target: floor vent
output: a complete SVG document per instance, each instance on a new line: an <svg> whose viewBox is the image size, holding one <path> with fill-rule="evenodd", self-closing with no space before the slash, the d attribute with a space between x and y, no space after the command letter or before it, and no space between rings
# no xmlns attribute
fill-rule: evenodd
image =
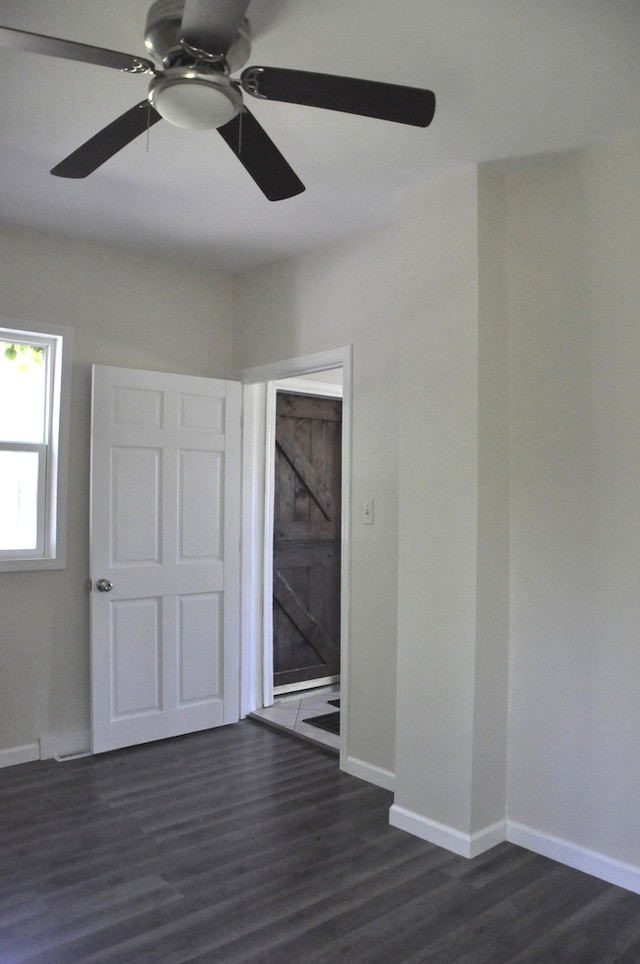
<svg viewBox="0 0 640 964"><path fill-rule="evenodd" d="M92 755L89 750L83 750L81 751L73 751L54 755L54 760L57 762L65 762L85 757Z"/></svg>

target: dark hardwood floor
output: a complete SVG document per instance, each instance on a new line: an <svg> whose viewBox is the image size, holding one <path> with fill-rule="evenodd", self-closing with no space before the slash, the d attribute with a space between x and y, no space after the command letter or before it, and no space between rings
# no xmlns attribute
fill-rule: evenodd
<svg viewBox="0 0 640 964"><path fill-rule="evenodd" d="M506 843L470 862L388 826L391 794L340 772L334 755L248 720L234 726L92 758L31 764L0 770L0 962L163 964L183 962L277 962L281 964L355 962L462 964L605 964L640 962L640 897Z"/></svg>

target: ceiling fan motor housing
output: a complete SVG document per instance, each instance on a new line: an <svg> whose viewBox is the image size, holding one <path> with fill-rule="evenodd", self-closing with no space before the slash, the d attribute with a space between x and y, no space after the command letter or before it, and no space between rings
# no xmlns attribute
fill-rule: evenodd
<svg viewBox="0 0 640 964"><path fill-rule="evenodd" d="M185 4L184 0L156 0L148 10L145 32L145 46L154 59L168 68L189 60L193 63L197 59L194 54L182 41L182 22ZM251 40L248 20L245 17L236 37L223 59L210 55L210 61L220 63L226 73L232 73L242 68L248 61L251 51Z"/></svg>
<svg viewBox="0 0 640 964"><path fill-rule="evenodd" d="M242 96L238 85L229 80L228 74L244 65L249 58L251 47L248 22L245 18L234 42L225 56L195 49L182 40L182 25L185 0L156 0L148 11L145 35L145 45L153 57L166 68L154 77L149 88L149 101L162 117L176 126L196 130L209 130L223 126L234 118L242 108Z"/></svg>

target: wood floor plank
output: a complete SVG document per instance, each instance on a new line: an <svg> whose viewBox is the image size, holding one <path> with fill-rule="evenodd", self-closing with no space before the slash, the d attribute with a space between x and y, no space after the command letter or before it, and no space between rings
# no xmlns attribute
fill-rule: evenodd
<svg viewBox="0 0 640 964"><path fill-rule="evenodd" d="M621 959L623 954L633 946L637 947L640 936L640 914L636 895L605 886L599 896L589 903L578 908L567 918L546 928L543 933L535 936L526 948L513 958L513 964L531 964L546 959L553 960L561 951L563 960L569 961L573 964L592 964L595 960L601 964Z"/></svg>
<svg viewBox="0 0 640 964"><path fill-rule="evenodd" d="M515 892L529 880L529 872L517 866L486 889L475 888L467 881L460 883L447 875L445 866L435 875L438 886L431 891L412 887L404 891L391 887L382 895L368 894L366 902L354 906L355 913L350 909L320 927L315 934L307 934L293 946L288 943L277 948L269 959L298 959L317 963L322 961L322 953L333 956L334 960L367 961L374 947L382 960L403 961L417 947L424 953L431 940L437 939L439 930L454 927L459 920L471 920L493 905L499 894ZM441 960L458 960L444 956Z"/></svg>
<svg viewBox="0 0 640 964"><path fill-rule="evenodd" d="M340 772L334 754L248 720L238 725L64 763L33 763L0 770L0 964L234 964L282 964L510 964L633 964L640 959L640 897L506 843L470 862L389 826L390 793Z"/></svg>
<svg viewBox="0 0 640 964"><path fill-rule="evenodd" d="M210 958L230 962L245 959L246 955L256 953L266 960L305 960L305 958L281 956L279 947L274 958L267 957L269 946L285 932L301 934L320 921L333 918L351 901L358 903L370 899L367 895L382 892L387 895L392 887L403 880L407 889L416 885L425 891L443 884L420 859L414 858L399 865L381 869L365 860L358 862L356 871L350 876L344 863L335 873L321 879L308 879L308 873L291 877L277 877L267 882L262 890L252 889L250 917L247 913L246 894L237 894L235 900L218 912L213 911L203 920L182 922L183 926L167 930L163 936L163 951L171 962L184 960L191 947L195 931L200 947L199 954L216 955ZM141 942L130 944L122 953L103 958L118 964L124 964L132 953L138 954L149 943L146 935ZM345 883L338 883L342 875Z"/></svg>
<svg viewBox="0 0 640 964"><path fill-rule="evenodd" d="M160 879L148 878L118 890L114 889L96 901L79 899L72 905L59 900L52 901L46 913L38 918L33 918L18 930L0 935L0 945L3 954L2 961L56 960L61 949L82 938L139 914L148 907L162 907L168 916L170 905L182 899L181 895ZM64 951L59 959L66 960Z"/></svg>
<svg viewBox="0 0 640 964"><path fill-rule="evenodd" d="M419 925L408 936L409 942L424 947L422 953L408 953L407 961L435 963L442 959L456 960L457 964L475 964L480 958L488 964L501 964L505 961L510 961L542 931L564 916L569 915L579 904L588 904L606 885L584 874L569 887L565 868L538 857L539 866L543 869L528 883L523 879L524 886L514 888L513 893L499 889L492 894L494 899L478 913L469 913L463 923L443 918L427 931Z"/></svg>
<svg viewBox="0 0 640 964"><path fill-rule="evenodd" d="M417 854L413 848L390 850L381 855L377 848L368 850L355 840L352 847L319 860L302 850L280 851L280 858L264 865L259 872L247 870L239 880L226 871L223 882L210 879L206 890L201 881L192 894L187 886L182 889L196 907L202 903L203 907L191 916L176 918L169 924L165 921L153 931L148 920L123 943L96 960L127 962L132 955L143 960L147 947L152 960L154 946L161 942L166 960L179 959L196 937L198 945L210 952L216 949L224 961L233 951L229 946L247 934L252 942L262 945L264 935L255 933L274 923L280 928L282 915L299 917L307 909L328 900L330 914L336 911L336 893L354 879L365 894L373 876L383 876L386 882L395 878L425 873L424 854ZM433 848L432 859L434 863L443 863L450 855Z"/></svg>

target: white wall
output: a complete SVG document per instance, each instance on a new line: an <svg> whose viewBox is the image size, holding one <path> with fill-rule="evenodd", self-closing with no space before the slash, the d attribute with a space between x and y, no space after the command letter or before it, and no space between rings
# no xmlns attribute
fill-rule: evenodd
<svg viewBox="0 0 640 964"><path fill-rule="evenodd" d="M410 199L403 218L404 258L413 268L405 282L406 325L400 363L401 389L398 700L395 822L430 839L474 852L475 837L499 812L504 793L504 706L508 588L509 682L506 831L511 839L635 889L640 889L640 841L637 832L640 649L640 437L638 431L640 404L640 135L510 174L504 183L480 171L475 212L473 171L425 185Z"/></svg>
<svg viewBox="0 0 640 964"><path fill-rule="evenodd" d="M509 619L509 505L510 499L508 313L506 258L507 242L505 179L480 166L478 181L478 524L474 734L470 833L477 834L504 818L506 802L506 773Z"/></svg>
<svg viewBox="0 0 640 964"><path fill-rule="evenodd" d="M41 320L73 327L74 338L69 481L68 568L61 572L0 574L0 750L30 744L51 733L89 728L88 524L89 499L90 364L95 363L229 378L231 370L232 282L209 273L98 246L0 227L0 314L36 326Z"/></svg>
<svg viewBox="0 0 640 964"><path fill-rule="evenodd" d="M508 178L510 351L511 355L511 641L508 804L509 818L535 831L640 867L638 735L640 731L640 200L640 136L535 167Z"/></svg>
<svg viewBox="0 0 640 964"><path fill-rule="evenodd" d="M398 825L467 854L484 846L470 839L504 820L506 749L508 548L508 472L506 306L504 275L504 205L502 181L471 168L425 185L406 199L402 228L405 321L400 361L400 488L398 666L396 750L396 800L391 818Z"/></svg>
<svg viewBox="0 0 640 964"><path fill-rule="evenodd" d="M386 228L247 274L238 280L233 368L242 369L353 344L353 484L351 637L349 647L348 755L390 774L394 771L397 557L397 465L398 413L397 402L399 333L402 323L395 231ZM360 523L360 505L365 498L375 499L375 525L366 527Z"/></svg>
<svg viewBox="0 0 640 964"><path fill-rule="evenodd" d="M470 817L470 777L472 761L476 580L477 508L478 333L477 174L474 167L453 177L430 183L406 199L403 221L403 251L406 257L401 372L400 498L399 637L396 784L396 804L417 816L468 832Z"/></svg>

